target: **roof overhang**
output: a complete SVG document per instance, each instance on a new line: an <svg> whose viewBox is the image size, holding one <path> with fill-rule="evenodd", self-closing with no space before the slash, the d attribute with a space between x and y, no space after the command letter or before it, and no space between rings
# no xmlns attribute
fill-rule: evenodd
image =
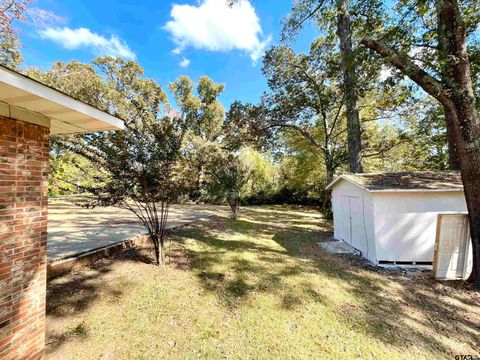
<svg viewBox="0 0 480 360"><path fill-rule="evenodd" d="M354 185L359 188L368 192L377 193L387 193L408 192L464 192L463 188L459 188L429 189L425 189L420 188L414 189L396 188L376 189L370 189L356 182L344 175L340 175L329 184L326 186L326 190L331 190L336 184L342 180L344 180Z"/></svg>
<svg viewBox="0 0 480 360"><path fill-rule="evenodd" d="M347 177L343 175L341 175L336 178L329 184L326 186L326 190L331 190L336 184L342 180L344 180L366 191L370 191L370 190L363 186L353 181Z"/></svg>
<svg viewBox="0 0 480 360"><path fill-rule="evenodd" d="M403 189L399 188L397 189L394 188L390 189L368 189L369 192L376 193L389 193L406 192L410 193L427 192L442 192L440 193L449 192L463 192L463 189L458 188L458 189L447 188L443 189Z"/></svg>
<svg viewBox="0 0 480 360"><path fill-rule="evenodd" d="M81 101L75 99L57 90L19 73L4 67L0 65L0 115L49 127L51 134L87 133L110 130L119 130L124 128L124 123L122 119L113 116Z"/></svg>

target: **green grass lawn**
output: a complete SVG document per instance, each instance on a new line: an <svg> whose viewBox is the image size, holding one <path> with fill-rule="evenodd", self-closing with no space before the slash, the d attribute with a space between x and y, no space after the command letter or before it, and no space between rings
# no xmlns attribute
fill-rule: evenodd
<svg viewBox="0 0 480 360"><path fill-rule="evenodd" d="M224 215L177 230L171 237L170 262L163 270L150 263L150 252L145 249L129 252L120 257L99 262L93 268L50 281L47 302L47 357L62 359L95 359L230 358L253 359L265 358L292 359L310 358L315 359L422 359L453 358L455 354L479 355L480 339L480 295L454 283L436 283L425 275L410 276L372 269L359 260L324 254L316 243L326 240L330 234L330 224L316 212L282 207L251 207L242 209L239 220L233 221Z"/></svg>

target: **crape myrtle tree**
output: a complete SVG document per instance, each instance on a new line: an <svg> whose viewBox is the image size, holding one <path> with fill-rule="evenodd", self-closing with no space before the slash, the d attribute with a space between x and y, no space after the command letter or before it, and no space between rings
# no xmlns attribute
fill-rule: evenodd
<svg viewBox="0 0 480 360"><path fill-rule="evenodd" d="M248 182L253 172L251 166L236 155L232 153L225 153L215 157L213 162L215 166L211 167L209 171L206 175L205 188L208 195L208 200L215 202L227 202L230 207L232 219L237 220L243 189Z"/></svg>
<svg viewBox="0 0 480 360"><path fill-rule="evenodd" d="M480 122L477 103L478 79L472 76L472 71L478 71L478 41L480 17L480 4L473 0L429 0L415 1L403 0L397 2L395 12L400 15L393 18L391 26L365 35L360 42L419 86L442 105L444 111L450 152L454 154L451 165L460 169L468 208L473 252L473 269L470 279L476 287L480 287L480 191Z"/></svg>
<svg viewBox="0 0 480 360"><path fill-rule="evenodd" d="M31 74L47 84L56 86L61 90L84 101L125 119L125 130L112 132L110 131L84 135L57 137L52 144L56 152L68 151L87 159L94 170L85 176L91 177L83 189L91 194L82 205L89 206L120 206L134 213L147 229L154 248L156 263L164 265L164 254L165 232L170 203L179 195L175 179L175 170L184 136L188 126L188 119L173 114L169 115L166 95L163 90L155 81L143 78L143 70L136 62L108 57L94 59L94 66L75 62L65 64L58 63L49 71L42 73L37 70L31 70Z"/></svg>
<svg viewBox="0 0 480 360"><path fill-rule="evenodd" d="M165 233L170 204L178 196L174 173L174 169L178 158L184 132L184 124L179 118L171 117L156 118L141 114L136 120L126 122L126 129L122 131L104 133L100 135L85 137L68 143L68 148L74 152L88 159L90 163L96 168L98 174L94 176L95 184L83 186L94 197L87 199L86 206L120 206L134 213L147 229L154 248L155 258L158 265L164 265L164 253Z"/></svg>

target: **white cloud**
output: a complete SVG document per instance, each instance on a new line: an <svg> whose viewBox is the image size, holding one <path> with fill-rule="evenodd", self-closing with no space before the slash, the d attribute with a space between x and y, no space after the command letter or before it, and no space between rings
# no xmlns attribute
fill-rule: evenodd
<svg viewBox="0 0 480 360"><path fill-rule="evenodd" d="M271 38L270 36L262 40L262 31L259 19L253 7L248 0L241 0L229 7L227 0L203 0L198 6L174 4L170 14L172 19L163 27L172 35L173 40L177 46L172 52L178 55L184 49L189 46L199 49L204 49L212 51L227 51L235 49L246 51L254 62L262 56Z"/></svg>
<svg viewBox="0 0 480 360"><path fill-rule="evenodd" d="M189 66L190 64L190 60L184 57L183 57L182 61L178 64L182 67L185 68Z"/></svg>
<svg viewBox="0 0 480 360"><path fill-rule="evenodd" d="M66 19L63 17L58 15L51 11L45 9L33 7L27 10L27 15L34 25L38 28L44 29L48 27L54 26L62 25L66 23Z"/></svg>
<svg viewBox="0 0 480 360"><path fill-rule="evenodd" d="M127 43L115 35L112 35L108 38L93 32L87 28L82 28L72 29L68 27L58 28L50 28L39 30L39 34L42 38L51 40L70 50L82 48L89 48L97 55L108 55L116 57L121 57L129 59L134 59L136 56L134 52L128 47Z"/></svg>

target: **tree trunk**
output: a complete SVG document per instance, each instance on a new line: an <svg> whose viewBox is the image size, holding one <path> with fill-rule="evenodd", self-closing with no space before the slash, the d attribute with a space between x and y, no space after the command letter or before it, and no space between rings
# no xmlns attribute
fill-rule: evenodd
<svg viewBox="0 0 480 360"><path fill-rule="evenodd" d="M358 102L357 83L354 60L352 51L351 28L350 14L348 8L348 0L336 0L337 14L337 35L340 41L340 47L342 63L343 77L343 88L345 99L347 122L347 129L350 171L353 173L363 173L361 147L361 136L359 114L357 103Z"/></svg>
<svg viewBox="0 0 480 360"><path fill-rule="evenodd" d="M444 107L444 112L446 123L446 127L448 143L449 167L450 170L460 170L460 166L456 146L456 140L453 125L456 120L456 115L455 111L448 108Z"/></svg>
<svg viewBox="0 0 480 360"><path fill-rule="evenodd" d="M165 265L165 254L164 247L163 243L160 243L159 246L159 256L157 260L158 264L162 266L163 268Z"/></svg>
<svg viewBox="0 0 480 360"><path fill-rule="evenodd" d="M231 210L232 215L232 219L236 220L238 216L238 213L239 203L235 200L231 201L229 203Z"/></svg>
<svg viewBox="0 0 480 360"><path fill-rule="evenodd" d="M154 250L155 258L157 265L160 265L160 252L158 239L158 235L154 233L150 233L150 237L154 246Z"/></svg>
<svg viewBox="0 0 480 360"><path fill-rule="evenodd" d="M474 259L473 269L470 279L480 289L480 268L479 264L480 252L479 244L480 238L480 125L476 108L476 103L471 76L471 72L467 46L466 28L458 4L456 0L436 0L438 23L439 53L443 68L442 74L444 78L445 87L450 96L453 106L449 106L451 117L450 122L456 141L456 150L459 159L465 196L468 208ZM455 111L456 117L452 116Z"/></svg>
<svg viewBox="0 0 480 360"><path fill-rule="evenodd" d="M327 177L326 180L327 185L331 183L333 180L334 174L334 170L329 161L327 159L326 162L326 173ZM323 210L326 210L330 201L331 195L331 190L324 189L324 197L322 207Z"/></svg>
<svg viewBox="0 0 480 360"><path fill-rule="evenodd" d="M480 138L480 132L477 115L472 113L469 109L465 109L458 107L454 115L451 119L455 121L456 129L460 134L458 144L458 152L460 163L461 173L464 190L469 216L473 255L473 269L469 279L470 282L474 282L476 287L480 289L480 268L479 264L480 254L480 190L480 147L478 141ZM472 131L464 129L459 125L462 119L470 118L472 122L476 118L477 124Z"/></svg>

